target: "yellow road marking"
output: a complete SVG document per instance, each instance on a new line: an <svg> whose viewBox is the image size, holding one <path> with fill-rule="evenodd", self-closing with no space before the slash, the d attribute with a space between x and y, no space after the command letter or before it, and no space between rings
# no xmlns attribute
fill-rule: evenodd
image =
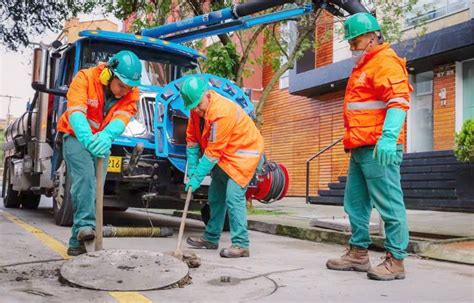
<svg viewBox="0 0 474 303"><path fill-rule="evenodd" d="M21 227L26 231L31 233L66 260L72 257L67 255L67 249L61 242L50 236L41 230L21 220L15 216L5 211L0 210L0 214L2 214L8 219ZM120 303L152 303L149 299L143 295L137 292L108 292L113 297Z"/></svg>
<svg viewBox="0 0 474 303"><path fill-rule="evenodd" d="M62 257L65 259L70 259L71 257L67 255L67 248L60 242L54 238L45 233L41 230L31 225L26 223L18 218L5 211L0 212L5 215L4 216L21 227L25 230L31 233Z"/></svg>
<svg viewBox="0 0 474 303"><path fill-rule="evenodd" d="M152 303L152 301L143 295L139 293L135 292L109 292L110 295L115 298L118 302L123 303Z"/></svg>

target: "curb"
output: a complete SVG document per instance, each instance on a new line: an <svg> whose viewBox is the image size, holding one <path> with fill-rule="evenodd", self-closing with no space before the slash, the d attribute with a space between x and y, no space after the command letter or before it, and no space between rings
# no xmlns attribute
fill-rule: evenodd
<svg viewBox="0 0 474 303"><path fill-rule="evenodd" d="M316 242L346 245L349 241L350 237L350 233L341 232L313 227L309 228L299 227L274 223L270 223L249 219L248 222L248 229L254 231L275 235ZM444 241L434 241L426 239L414 238L410 238L409 244L407 250L408 253L418 254L426 250L432 244L443 242ZM371 249L380 250L384 250L384 238L377 236L372 236L372 242ZM189 219L201 220L201 216L198 214L188 214ZM172 216L178 217L182 217L182 211L174 211Z"/></svg>

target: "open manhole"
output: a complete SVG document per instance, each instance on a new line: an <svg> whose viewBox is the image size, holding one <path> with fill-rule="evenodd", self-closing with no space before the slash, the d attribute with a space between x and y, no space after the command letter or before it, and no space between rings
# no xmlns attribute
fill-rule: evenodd
<svg viewBox="0 0 474 303"><path fill-rule="evenodd" d="M89 253L76 257L62 266L60 273L63 278L73 284L83 287L91 289L111 291L139 291L164 288L177 283L188 276L188 266L174 257L157 252L134 250L102 250L95 252Z"/></svg>

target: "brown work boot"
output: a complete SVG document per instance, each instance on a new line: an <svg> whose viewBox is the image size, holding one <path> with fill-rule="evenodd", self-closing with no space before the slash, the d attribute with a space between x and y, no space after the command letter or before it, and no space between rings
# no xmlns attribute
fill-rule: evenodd
<svg viewBox="0 0 474 303"><path fill-rule="evenodd" d="M192 246L194 248L202 249L206 249L217 250L218 248L218 244L213 243L202 238L203 237L198 238L192 237L188 237L186 241L188 245Z"/></svg>
<svg viewBox="0 0 474 303"><path fill-rule="evenodd" d="M249 250L248 248L244 248L232 245L230 248L225 248L220 251L220 256L226 258L232 258L249 257Z"/></svg>
<svg viewBox="0 0 474 303"><path fill-rule="evenodd" d="M88 227L80 229L77 235L77 240L80 242L90 241L94 239L95 237L95 233L94 229L90 228L91 227Z"/></svg>
<svg viewBox="0 0 474 303"><path fill-rule="evenodd" d="M85 245L83 243L76 247L68 247L67 252L68 255L71 256L76 256L87 253Z"/></svg>
<svg viewBox="0 0 474 303"><path fill-rule="evenodd" d="M385 257L383 257L384 261L376 267L372 267L367 273L368 278L376 280L380 280L387 281L397 279L404 279L405 277L404 263L403 260L399 260L394 258L391 253L387 252Z"/></svg>
<svg viewBox="0 0 474 303"><path fill-rule="evenodd" d="M347 249L344 255L339 258L329 259L326 264L327 268L333 270L350 271L352 270L362 272L366 272L370 268L370 264L369 260L368 251L367 249L360 248L352 246Z"/></svg>

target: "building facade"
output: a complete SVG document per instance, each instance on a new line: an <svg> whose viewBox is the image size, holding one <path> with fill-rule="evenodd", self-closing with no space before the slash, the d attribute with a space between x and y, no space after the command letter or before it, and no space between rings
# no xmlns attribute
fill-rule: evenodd
<svg viewBox="0 0 474 303"><path fill-rule="evenodd" d="M405 153L410 154L424 152L427 157L430 152L447 154L454 149L455 133L461 129L463 121L474 117L474 2L468 0L450 1L432 1L420 0L415 12L405 16L402 42L392 45L399 55L406 58L411 82L414 88L406 125L406 139ZM304 196L306 188L306 159L341 138L344 130L342 112L345 87L353 66L347 42L341 42L340 30L335 29L332 15L326 14L318 21L315 33L317 49L309 50L296 64L296 68L290 71L287 79L274 87L264 110L264 124L262 130L266 145L266 151L269 158L284 163L289 169L291 180L289 195L296 196ZM324 190L347 174L349 156L344 151L341 143L323 154L311 163L310 176L310 195L316 195L320 190ZM271 79L272 69L266 65L263 70L263 86ZM414 28L413 23L422 20L424 25ZM421 27L424 31L423 35L418 35Z"/></svg>

